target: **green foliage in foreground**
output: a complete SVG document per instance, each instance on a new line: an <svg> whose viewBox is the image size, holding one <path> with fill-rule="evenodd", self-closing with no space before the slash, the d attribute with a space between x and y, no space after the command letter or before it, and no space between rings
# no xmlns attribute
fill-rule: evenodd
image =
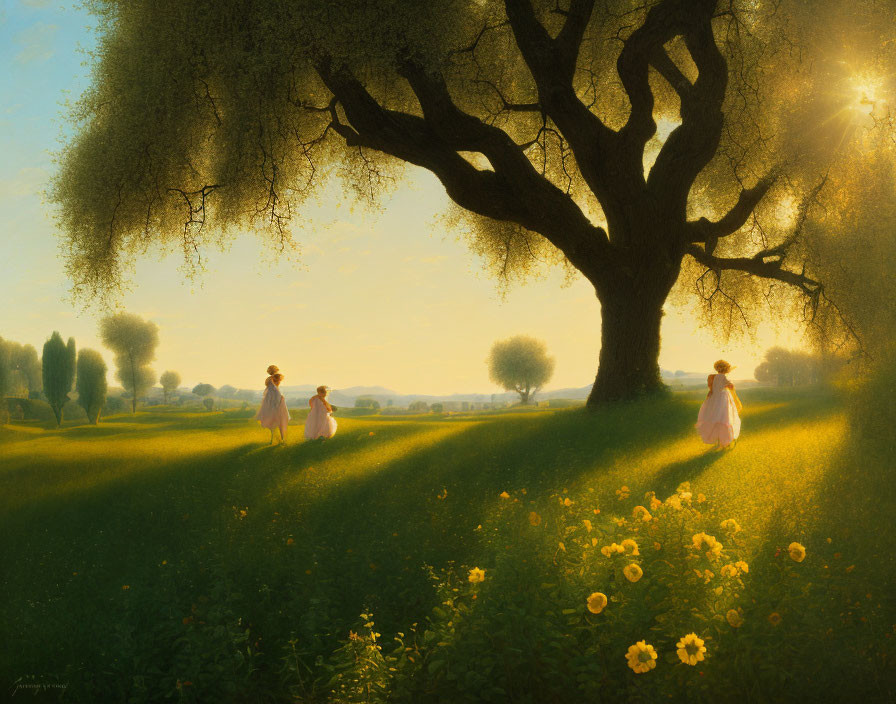
<svg viewBox="0 0 896 704"><path fill-rule="evenodd" d="M572 410L428 418L343 418L334 440L300 444L300 427L292 427L294 445L267 447L264 433L237 412L158 412L107 418L104 427L19 425L0 429L0 534L4 536L5 599L0 614L11 650L0 666L4 686L27 673L66 685L63 701L212 701L593 702L638 701L888 701L896 690L892 668L894 537L889 518L896 502L886 469L889 435L852 433L840 401L829 394L758 389L741 394L746 407L743 436L733 452L711 452L692 432L699 398L680 395L607 409L594 415ZM656 667L636 675L626 664L627 648L642 640L656 648ZM706 658L692 667L679 661L676 643L691 631L705 640ZM701 531L723 544L716 556L691 546ZM586 598L599 591L609 600L599 614L587 609ZM793 541L806 547L806 559L796 563L787 549ZM632 582L623 571L634 563L644 574ZM484 570L483 581L469 581L472 569Z"/></svg>

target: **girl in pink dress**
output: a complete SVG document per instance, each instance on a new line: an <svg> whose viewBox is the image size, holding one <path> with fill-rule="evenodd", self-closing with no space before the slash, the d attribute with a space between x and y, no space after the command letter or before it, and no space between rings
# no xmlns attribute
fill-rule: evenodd
<svg viewBox="0 0 896 704"><path fill-rule="evenodd" d="M725 360L719 360L713 365L717 373L709 375L708 380L709 392L699 411L696 427L704 443L717 445L722 448L732 445L739 435L741 424L739 413L739 401L734 390L734 386L725 375L733 368Z"/></svg>
<svg viewBox="0 0 896 704"><path fill-rule="evenodd" d="M274 429L279 428L281 443L285 443L289 419L289 414L285 398L278 388L284 377L281 373L275 372L266 380L266 387L263 397L261 407L256 415L257 419L263 427L270 429L271 433L270 445L274 442Z"/></svg>
<svg viewBox="0 0 896 704"><path fill-rule="evenodd" d="M326 399L327 391L326 386L318 386L316 395L309 400L310 411L305 424L304 437L310 440L320 438L324 439L333 437L337 428L337 422L332 416L332 407Z"/></svg>

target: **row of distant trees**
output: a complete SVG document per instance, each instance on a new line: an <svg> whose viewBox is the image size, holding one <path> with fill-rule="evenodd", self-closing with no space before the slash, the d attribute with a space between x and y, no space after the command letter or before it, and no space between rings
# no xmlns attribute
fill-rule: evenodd
<svg viewBox="0 0 896 704"><path fill-rule="evenodd" d="M782 347L773 347L766 351L763 361L755 369L754 376L760 383L778 386L798 386L816 384L823 382L843 366L844 360L839 357L786 349Z"/></svg>
<svg viewBox="0 0 896 704"><path fill-rule="evenodd" d="M100 352L87 348L78 351L75 340L71 336L66 343L59 331L54 331L44 345L40 359L34 347L0 339L0 399L14 395L35 399L44 398L52 410L58 426L62 423L66 404L70 401L72 390L77 393L77 402L84 410L90 423L97 424L107 401L107 365ZM156 377L149 365L154 358L159 341L158 326L133 314L120 313L105 317L100 324L100 339L114 353L115 375L130 399L132 412L136 412L137 402L156 383ZM176 372L167 372L162 375L163 391L167 392L181 382Z"/></svg>

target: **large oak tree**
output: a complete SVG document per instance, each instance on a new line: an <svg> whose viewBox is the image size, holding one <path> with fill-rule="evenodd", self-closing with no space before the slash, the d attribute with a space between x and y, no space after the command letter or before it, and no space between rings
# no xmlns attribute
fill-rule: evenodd
<svg viewBox="0 0 896 704"><path fill-rule="evenodd" d="M602 344L590 404L661 388L658 360L663 306L674 284L685 276L705 305L739 316L750 297L792 304L796 293L811 318L826 299L822 283L806 264L802 227L823 195L827 175L843 161L840 149L876 105L860 74L875 58L861 47L879 38L849 19L857 3L759 0L391 0L383 2L246 0L95 0L101 31L92 87L72 111L81 128L63 155L54 191L76 291L101 296L121 286L130 261L152 245L182 248L189 262L199 263L203 247L224 241L234 229L266 227L278 246L292 246L290 226L329 172L336 171L363 196L374 197L393 183L403 163L423 168L437 177L469 226L472 245L506 276L526 271L537 261L561 262L591 281L601 305ZM870 27L887 4L867 2L861 9Z"/></svg>

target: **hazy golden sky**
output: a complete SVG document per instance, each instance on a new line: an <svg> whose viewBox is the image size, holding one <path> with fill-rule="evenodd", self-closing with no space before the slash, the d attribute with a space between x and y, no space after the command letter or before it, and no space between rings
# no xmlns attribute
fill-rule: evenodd
<svg viewBox="0 0 896 704"><path fill-rule="evenodd" d="M124 309L156 321L162 334L155 369L180 371L185 383L261 387L266 365L276 362L287 376L285 384L382 385L404 393L496 392L488 377L484 358L494 340L523 332L545 340L557 363L550 389L592 383L599 353L599 307L590 284L580 278L564 289L561 271L511 289L502 301L495 282L454 233L445 231L437 218L449 203L443 189L431 175L414 169L377 215L350 205L334 182L324 200L305 209L296 238L303 244L299 263L279 261L249 233L237 239L227 253L210 252L206 273L193 284L184 279L179 255L138 263L134 290L122 300ZM75 45L91 43L85 15L38 0L10 4L0 20L0 148L6 157L0 167L0 281L5 303L0 309L0 336L40 347L53 330L75 338L79 346L101 350L111 367L111 355L97 340L100 310L81 311L70 303L51 218L37 193L53 170L48 151L57 148L59 104L65 89L77 94L86 83ZM776 343L794 346L800 341L794 330L759 329L755 341L721 345L689 315L667 307L660 364L665 370L708 371L717 358L724 357L739 367L734 378L750 378L766 347Z"/></svg>

